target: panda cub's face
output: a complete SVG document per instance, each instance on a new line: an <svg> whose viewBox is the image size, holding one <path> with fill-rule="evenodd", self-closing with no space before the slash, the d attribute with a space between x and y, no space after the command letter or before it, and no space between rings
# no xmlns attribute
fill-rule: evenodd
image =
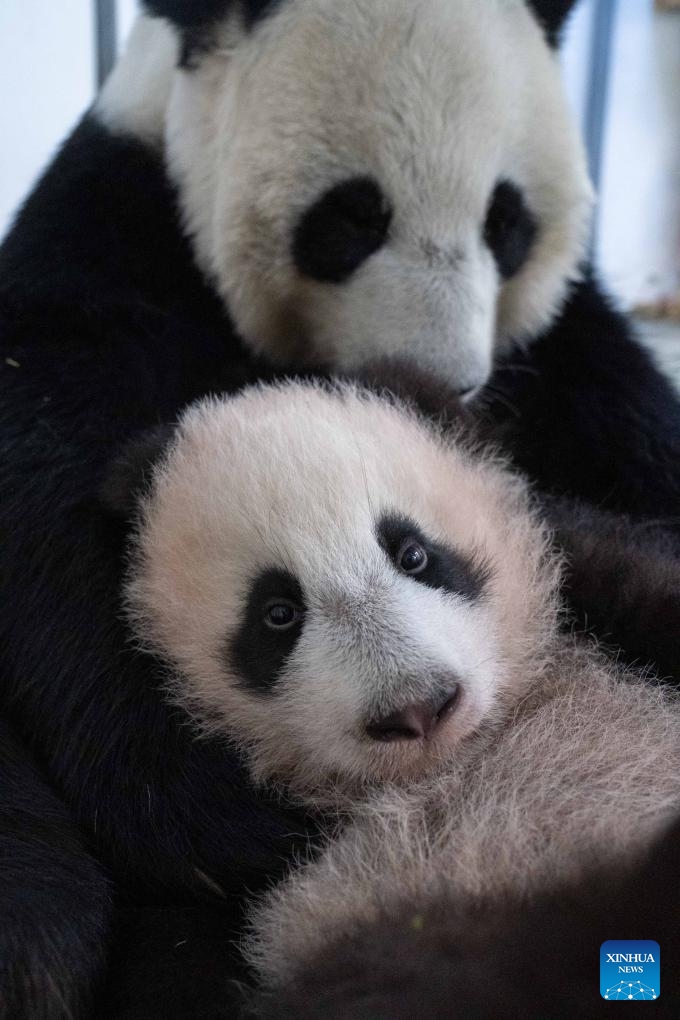
<svg viewBox="0 0 680 1020"><path fill-rule="evenodd" d="M175 80L167 118L168 161L200 260L226 300L240 332L253 347L283 363L320 362L344 370L381 356L409 355L465 391L481 386L489 375L495 349L510 339L536 335L554 317L583 250L591 198L584 157L563 98L557 61L525 3L509 0L283 0L265 5L263 18L243 17L253 4L223 3L224 16L200 32Z"/></svg>
<svg viewBox="0 0 680 1020"><path fill-rule="evenodd" d="M330 391L308 384L253 389L236 398L203 402L187 412L155 473L138 528L127 594L139 637L172 664L172 693L206 732L225 734L244 750L256 779L281 781L313 801L323 788L354 789L366 783L418 776L450 760L458 745L527 688L552 620L554 575L545 558L545 534L529 513L524 485L496 465L446 442L404 410L349 388Z"/></svg>

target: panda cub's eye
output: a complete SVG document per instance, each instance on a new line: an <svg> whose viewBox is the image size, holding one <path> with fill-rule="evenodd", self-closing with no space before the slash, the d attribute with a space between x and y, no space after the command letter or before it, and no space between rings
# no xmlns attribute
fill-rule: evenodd
<svg viewBox="0 0 680 1020"><path fill-rule="evenodd" d="M409 538L400 548L397 558L397 562L400 569L405 573L411 575L416 575L422 573L427 567L429 562L427 553L421 544Z"/></svg>
<svg viewBox="0 0 680 1020"><path fill-rule="evenodd" d="M264 619L265 625L272 630L279 631L286 631L290 629L298 623L301 617L301 610L294 603L284 600L278 600L268 603L265 608Z"/></svg>

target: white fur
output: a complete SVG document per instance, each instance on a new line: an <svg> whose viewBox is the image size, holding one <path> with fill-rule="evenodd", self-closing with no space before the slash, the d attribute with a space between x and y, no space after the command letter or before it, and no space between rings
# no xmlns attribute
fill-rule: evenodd
<svg viewBox="0 0 680 1020"><path fill-rule="evenodd" d="M402 789L392 788L358 805L343 833L330 842L318 861L303 867L255 909L246 953L265 984L273 987L290 979L327 945L392 910L411 909L415 915L430 903L448 899L492 900L507 894L527 896L577 881L592 868L609 865L616 869L635 860L680 810L680 705L675 695L629 676L619 678L603 659L566 641L544 683L502 725L487 732L440 775Z"/></svg>
<svg viewBox="0 0 680 1020"><path fill-rule="evenodd" d="M531 512L526 486L495 461L445 439L403 409L347 387L330 392L311 385L289 384L253 389L233 399L204 401L183 415L174 444L156 472L139 530L127 591L139 634L172 664L174 694L206 731L224 733L247 751L254 777L279 781L316 803L334 799L366 782L419 775L440 768L459 744L540 677L555 625L556 562L547 555L547 533ZM270 567L286 568L301 582L306 604L305 625L274 694L262 696L243 689L224 652L242 622L244 598L257 571ZM472 601L424 585L398 572L378 543L376 523L384 513L395 512L409 516L432 541L443 540L461 554L481 558L492 570L484 598ZM444 675L460 679L461 703L431 740L378 745L365 734L370 718L428 700Z"/></svg>
<svg viewBox="0 0 680 1020"><path fill-rule="evenodd" d="M410 354L465 387L479 386L487 378L495 348L509 339L533 336L555 316L584 248L591 197L583 152L568 114L557 63L532 15L518 0L344 0L287 0L248 35L235 15L221 28L219 45L190 72L177 72L168 112L167 148L171 175L178 185L186 222L202 266L214 280L247 342L283 362L320 359L344 369L379 355ZM366 173L376 179L395 207L389 243L365 262L345 284L322 284L301 277L291 261L291 235L300 215L333 184ZM506 176L522 188L541 228L530 258L515 278L504 284L481 237L485 213L496 183Z"/></svg>
<svg viewBox="0 0 680 1020"><path fill-rule="evenodd" d="M345 385L329 390L311 383L256 387L230 399L204 401L189 409L155 475L139 521L127 590L130 611L141 638L170 663L172 696L210 733L223 733L245 752L254 778L281 784L311 806L335 807L345 826L317 860L298 871L254 910L248 955L267 984L285 982L324 944L402 903L417 905L439 896L497 897L507 892L524 895L577 879L594 864L622 865L634 860L680 809L680 703L674 693L619 671L606 657L558 631L560 567L524 483L495 459L429 427L406 409ZM241 624L244 599L254 572L269 566L286 568L301 581L306 608L304 628L274 691L264 695L244 690L224 654L225 643ZM397 571L377 542L374 523L386 510L407 515L430 537L487 563L492 571L484 599L470 601L424 586ZM464 693L460 706L431 738L381 745L367 738L364 725L373 714L426 698L441 671L459 676Z"/></svg>
<svg viewBox="0 0 680 1020"><path fill-rule="evenodd" d="M166 111L174 77L178 56L178 44L176 36L171 27L161 20L140 15L136 20L128 40L124 53L104 85L94 105L94 115L114 133L133 135L155 146L163 145Z"/></svg>

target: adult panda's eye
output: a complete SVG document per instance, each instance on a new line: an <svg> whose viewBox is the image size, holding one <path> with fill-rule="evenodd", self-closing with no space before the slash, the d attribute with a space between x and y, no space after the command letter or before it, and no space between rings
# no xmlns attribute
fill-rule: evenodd
<svg viewBox="0 0 680 1020"><path fill-rule="evenodd" d="M271 602L265 607L264 620L265 625L271 629L277 631L286 631L290 629L298 623L301 617L301 610L294 603L287 601L281 600Z"/></svg>
<svg viewBox="0 0 680 1020"><path fill-rule="evenodd" d="M307 277L321 282L342 283L369 257L381 248L386 241L392 217L392 212L378 184L369 177L357 177L343 182L331 188L306 211L295 229L292 249L293 259L299 272Z"/></svg>
<svg viewBox="0 0 680 1020"><path fill-rule="evenodd" d="M484 227L484 239L495 259L500 275L505 279L509 279L515 275L527 261L538 231L536 219L528 207L521 190L509 181L502 181L496 187L489 206Z"/></svg>
<svg viewBox="0 0 680 1020"><path fill-rule="evenodd" d="M428 565L429 559L426 551L420 543L412 540L407 540L400 549L398 554L397 561L399 568L405 573L409 575L417 575L423 572Z"/></svg>

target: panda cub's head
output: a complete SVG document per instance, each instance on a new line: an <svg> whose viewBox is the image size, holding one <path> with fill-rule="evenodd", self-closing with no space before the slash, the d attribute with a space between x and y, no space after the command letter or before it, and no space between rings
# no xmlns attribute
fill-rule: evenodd
<svg viewBox="0 0 680 1020"><path fill-rule="evenodd" d="M556 572L543 528L531 514L524 484L497 463L445 438L402 406L355 388L290 383L251 389L234 398L204 400L187 411L153 467L141 504L127 589L128 606L141 641L169 662L173 695L207 733L223 733L245 752L255 779L282 782L314 803L323 800L322 790L357 791L363 784L419 776L451 760L458 746L520 696L536 676L553 633Z"/></svg>
<svg viewBox="0 0 680 1020"><path fill-rule="evenodd" d="M382 356L411 356L468 392L487 381L495 349L509 340L536 335L554 317L585 247L591 197L584 156L564 99L557 59L549 44L573 0L293 0L147 0L147 10L171 22L180 39L180 64L171 84L166 123L167 162L199 260L224 298L241 334L254 348L285 364L323 363L343 371ZM98 105L110 123L132 104L118 77ZM139 95L139 79L149 68L132 66L127 91Z"/></svg>

